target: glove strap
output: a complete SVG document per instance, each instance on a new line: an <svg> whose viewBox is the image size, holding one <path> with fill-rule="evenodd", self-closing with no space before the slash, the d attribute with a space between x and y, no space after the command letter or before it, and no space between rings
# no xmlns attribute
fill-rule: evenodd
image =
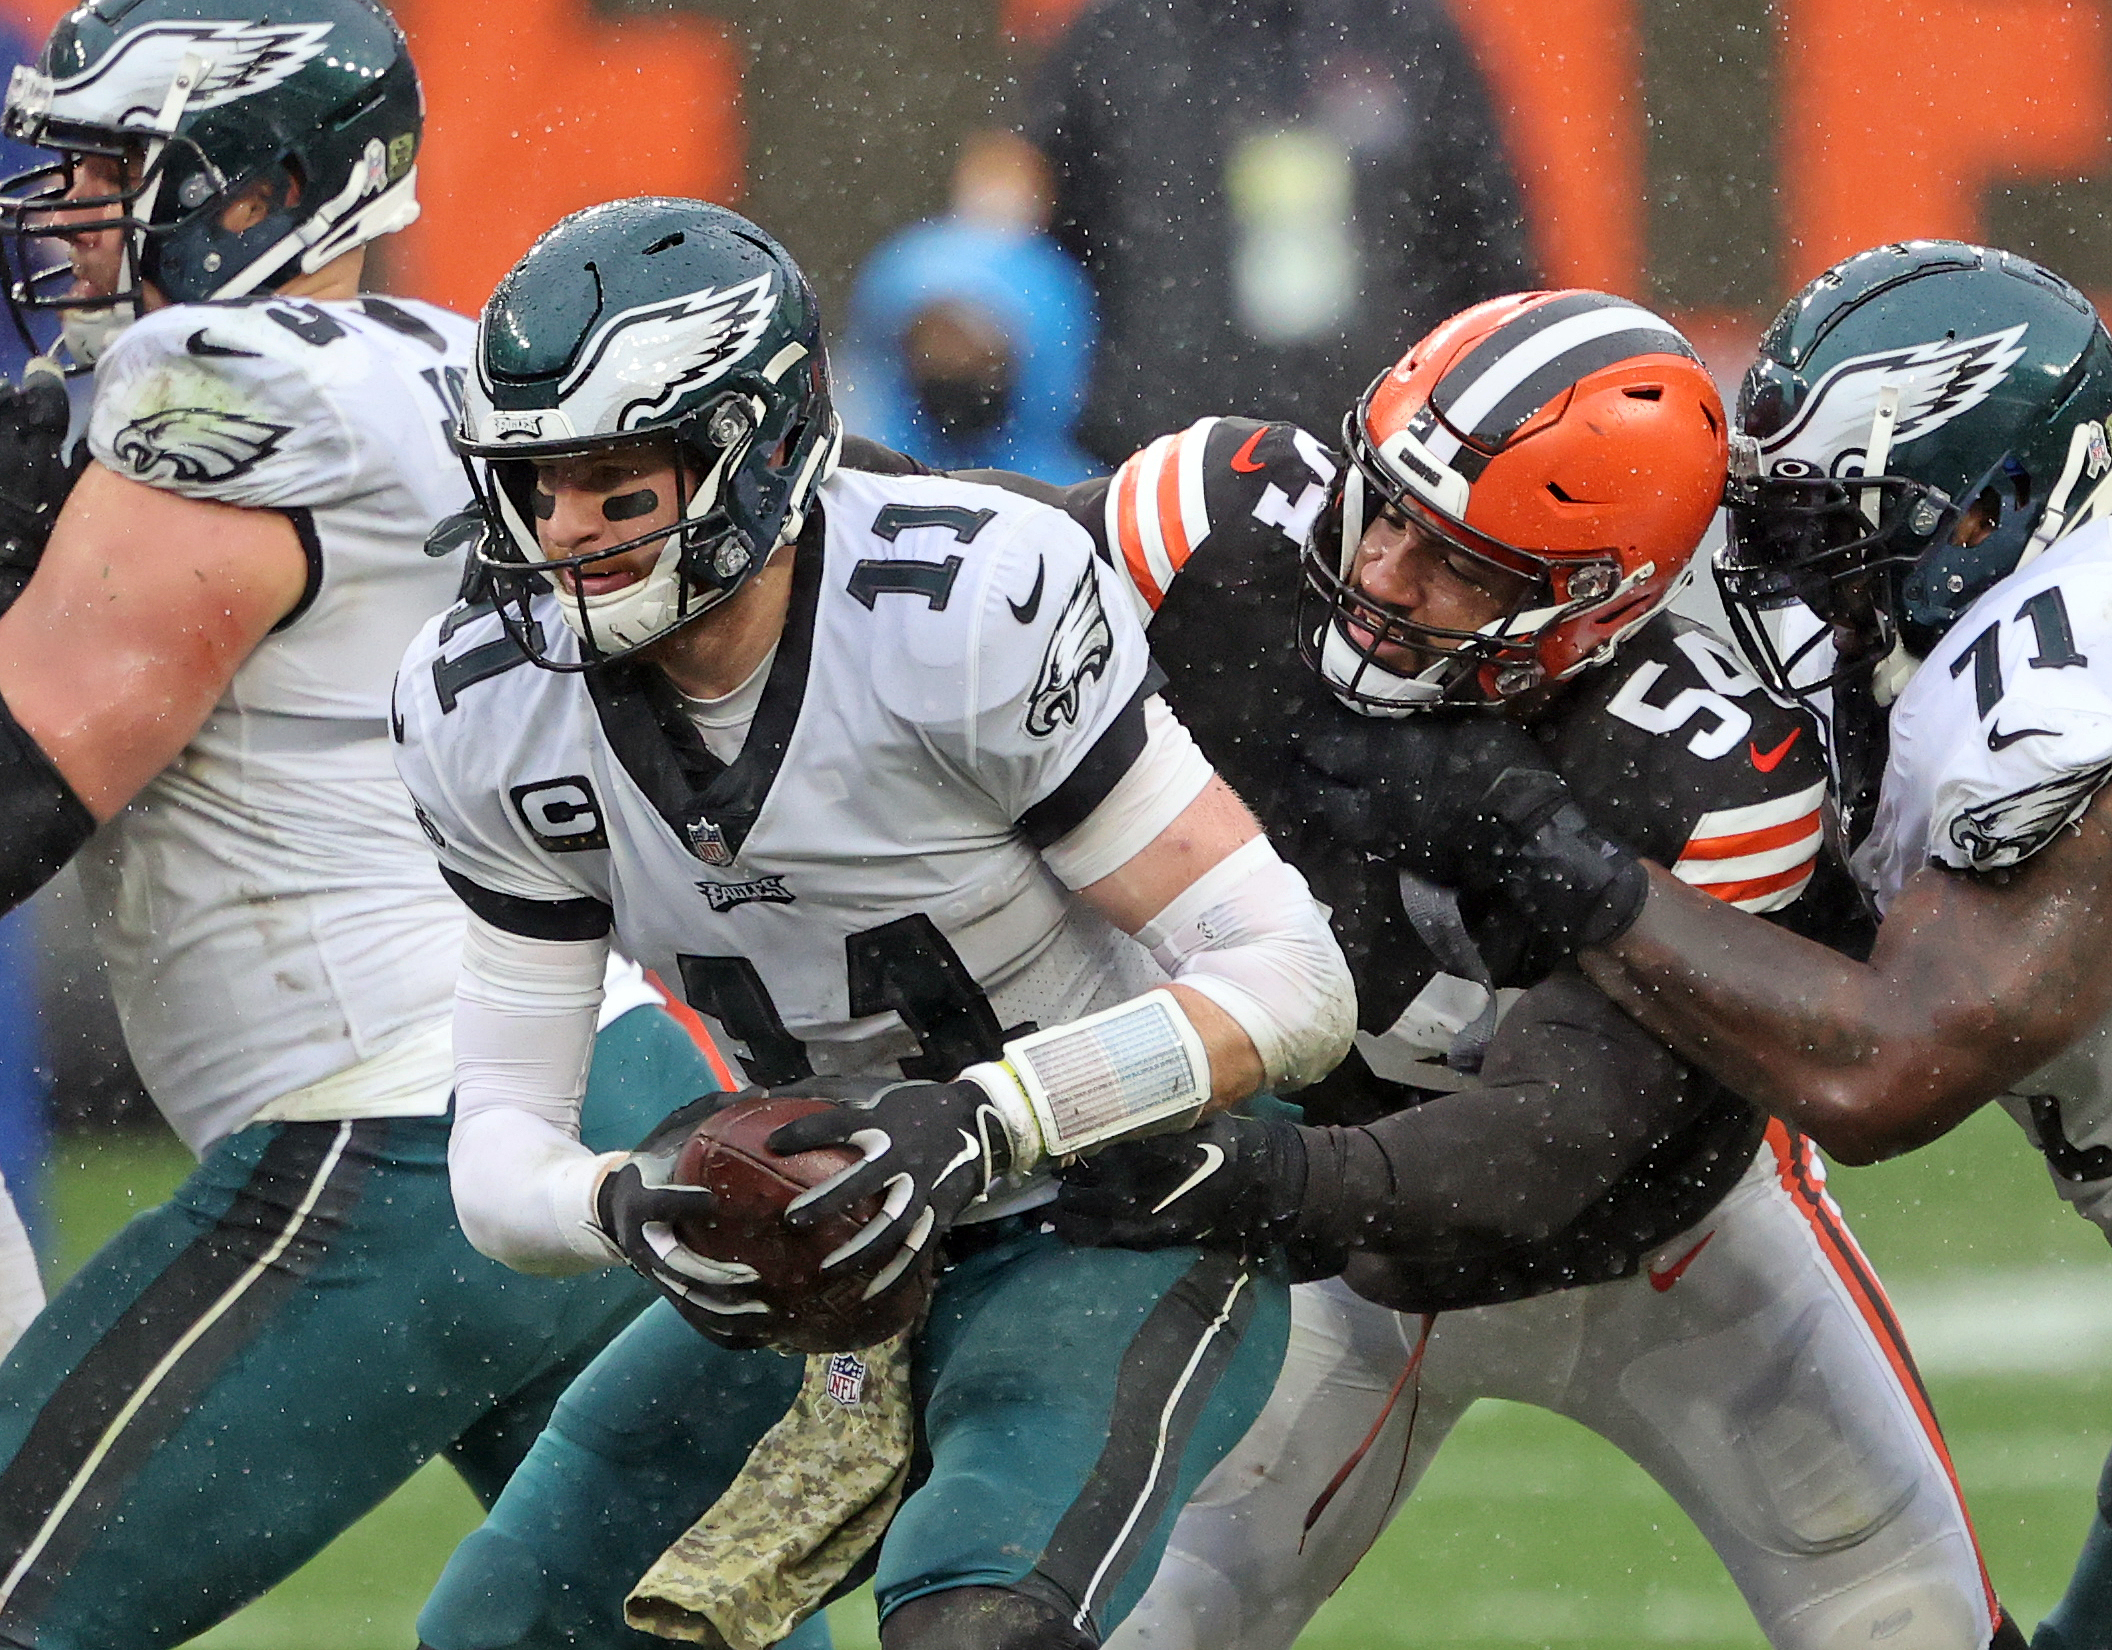
<svg viewBox="0 0 2112 1650"><path fill-rule="evenodd" d="M1211 1097L1211 1075L1207 1050L1172 992L1160 988L1118 1006L1004 1044L1004 1060L971 1066L960 1074L990 1095L1012 1149L1011 1173L1023 1173L1047 1157L1069 1157L1120 1138L1186 1127Z"/></svg>

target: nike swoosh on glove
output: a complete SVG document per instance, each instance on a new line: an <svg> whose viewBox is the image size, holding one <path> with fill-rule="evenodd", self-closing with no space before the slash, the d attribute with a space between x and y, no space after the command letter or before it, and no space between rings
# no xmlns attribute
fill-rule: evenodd
<svg viewBox="0 0 2112 1650"><path fill-rule="evenodd" d="M595 1230L625 1262L655 1285L690 1325L722 1345L742 1350L770 1343L776 1316L770 1307L747 1290L759 1275L744 1263L720 1261L689 1248L675 1235L678 1224L708 1218L716 1207L714 1195L705 1188L673 1183L670 1177L682 1147L699 1123L731 1102L759 1094L759 1090L707 1095L669 1114L627 1158L606 1172L596 1192Z"/></svg>
<svg viewBox="0 0 2112 1650"><path fill-rule="evenodd" d="M986 1090L973 1081L863 1080L842 1078L810 1081L772 1093L836 1100L839 1109L796 1119L773 1131L766 1144L782 1156L830 1145L849 1145L863 1160L800 1195L786 1209L786 1222L800 1228L849 1211L871 1194L880 1193L883 1207L860 1231L826 1258L821 1271L828 1277L872 1275L864 1296L874 1298L912 1269L918 1258L1009 1168L1010 1152L1000 1115Z"/></svg>
<svg viewBox="0 0 2112 1650"><path fill-rule="evenodd" d="M1306 1188L1306 1149L1298 1128L1287 1122L1221 1114L1183 1132L1118 1142L1061 1170L1054 1220L1059 1236L1072 1244L1147 1249L1193 1245L1257 1256L1293 1237Z"/></svg>

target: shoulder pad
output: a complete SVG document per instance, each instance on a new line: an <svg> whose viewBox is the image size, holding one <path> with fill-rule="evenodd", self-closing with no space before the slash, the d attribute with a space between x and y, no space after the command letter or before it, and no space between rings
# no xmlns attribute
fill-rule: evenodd
<svg viewBox="0 0 2112 1650"><path fill-rule="evenodd" d="M1213 417L1157 440L1124 462L1106 489L1101 539L1145 610L1155 613L1177 574L1206 543L1259 534L1273 544L1287 544L1293 554L1303 546L1339 469L1339 461L1322 443L1298 426Z"/></svg>
<svg viewBox="0 0 2112 1650"><path fill-rule="evenodd" d="M326 385L352 363L327 360L332 345L364 359L365 345L318 308L274 302L268 305L172 307L148 316L126 331L99 366L87 437L93 457L116 473L158 488L204 499L249 506L282 508L332 499L356 466L355 441ZM300 336L295 325L330 335L321 346Z"/></svg>
<svg viewBox="0 0 2112 1650"><path fill-rule="evenodd" d="M2035 854L2081 814L2112 772L2112 531L2097 527L2079 533L1981 598L1933 650L1892 709L1893 748L1885 788L1904 787L1929 800L1925 855L1953 869L1984 871L2013 866Z"/></svg>

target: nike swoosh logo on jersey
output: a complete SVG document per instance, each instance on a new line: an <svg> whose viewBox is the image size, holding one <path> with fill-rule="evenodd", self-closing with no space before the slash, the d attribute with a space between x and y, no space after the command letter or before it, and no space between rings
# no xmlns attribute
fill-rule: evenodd
<svg viewBox="0 0 2112 1650"><path fill-rule="evenodd" d="M1038 613L1044 590L1046 568L1044 560L1037 560L1037 576L1029 596L1024 603L1014 602L1007 598L1008 605L1015 619L1023 625L1031 624Z"/></svg>
<svg viewBox="0 0 2112 1650"><path fill-rule="evenodd" d="M1266 427L1253 433L1232 458L1230 462L1232 470L1242 473L1256 473L1266 468L1263 463L1254 460L1253 456L1258 443L1268 433Z"/></svg>
<svg viewBox="0 0 2112 1650"><path fill-rule="evenodd" d="M1764 753L1749 743L1749 753L1753 766L1762 773L1771 773L1776 769L1796 742L1802 731L1800 726L1793 729L1776 747Z"/></svg>
<svg viewBox="0 0 2112 1650"><path fill-rule="evenodd" d="M1203 1164L1149 1211L1153 1216L1161 1213L1220 1170L1225 1162L1225 1154L1222 1148L1212 1143L1197 1143L1203 1155Z"/></svg>
<svg viewBox="0 0 2112 1650"><path fill-rule="evenodd" d="M2023 739L2036 736L2057 737L2056 730L2029 727L2003 732L1991 727L1987 736L1987 744L1990 751L1998 752Z"/></svg>
<svg viewBox="0 0 2112 1650"><path fill-rule="evenodd" d="M1714 1229L1669 1267L1661 1270L1654 1268L1649 1269L1648 1276L1652 1289L1660 1293L1669 1291L1712 1239L1714 1235Z"/></svg>
<svg viewBox="0 0 2112 1650"><path fill-rule="evenodd" d="M186 344L187 353L195 357L218 358L261 358L260 353L235 347L214 344L206 338L206 330L202 328L190 335Z"/></svg>

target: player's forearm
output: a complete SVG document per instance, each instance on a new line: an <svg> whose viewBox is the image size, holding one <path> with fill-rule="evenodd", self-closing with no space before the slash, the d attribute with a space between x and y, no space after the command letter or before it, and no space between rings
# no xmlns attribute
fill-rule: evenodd
<svg viewBox="0 0 2112 1650"><path fill-rule="evenodd" d="M1612 943L1583 951L1579 962L1596 985L1678 1053L1754 1103L1802 1131L1843 1162L1871 1162L1912 1149L1944 1134L1995 1093L1982 1057L1964 1049L1930 1013L1912 978L1861 963L1727 906L1651 866L1651 892L1637 921Z"/></svg>
<svg viewBox="0 0 2112 1650"><path fill-rule="evenodd" d="M1168 986L1201 1039L1209 1061L1212 1095L1207 1111L1223 1110L1258 1092L1266 1084L1265 1066L1252 1038L1228 1012L1197 989L1176 982Z"/></svg>
<svg viewBox="0 0 2112 1650"><path fill-rule="evenodd" d="M589 1070L608 947L607 940L552 942L510 934L470 916L454 1016L456 1109L449 1150L450 1177L458 1218L474 1248L521 1271L557 1274L608 1264L612 1258L588 1229L600 1160L578 1141L578 1113Z"/></svg>
<svg viewBox="0 0 2112 1650"><path fill-rule="evenodd" d="M1559 974L1532 989L1508 1013L1484 1060L1481 1086L1423 1101L1358 1128L1303 1128L1308 1175L1299 1232L1323 1248L1464 1255L1546 1238L1566 1226L1694 1117L1695 1078L1659 1041L1575 975Z"/></svg>

